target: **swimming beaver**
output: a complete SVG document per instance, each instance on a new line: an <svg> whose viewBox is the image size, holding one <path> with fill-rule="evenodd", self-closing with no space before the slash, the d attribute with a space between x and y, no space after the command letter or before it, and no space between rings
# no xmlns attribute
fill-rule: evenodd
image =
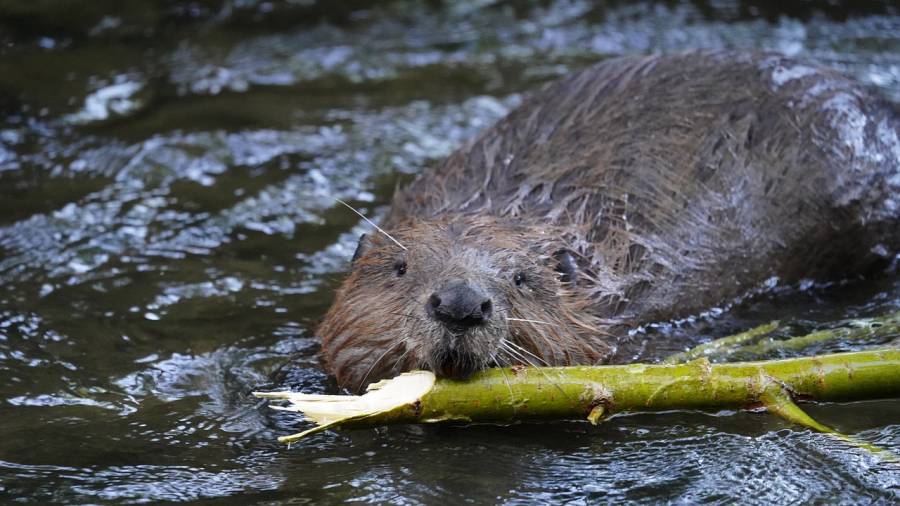
<svg viewBox="0 0 900 506"><path fill-rule="evenodd" d="M650 322L683 317L728 302L775 277L785 282L857 272L888 262L900 248L900 132L897 112L890 104L834 72L775 55L722 52L611 59L550 85L397 194L383 225L388 234L366 234L361 238L348 276L319 329L326 365L344 387L357 390L372 381L418 367L433 370L440 376L462 377L484 367L520 363L559 365L599 363L608 358L627 329Z"/></svg>

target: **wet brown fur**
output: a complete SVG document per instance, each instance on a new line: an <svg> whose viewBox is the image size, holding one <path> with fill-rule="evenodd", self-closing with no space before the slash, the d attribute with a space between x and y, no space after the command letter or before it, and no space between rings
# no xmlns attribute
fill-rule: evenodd
<svg viewBox="0 0 900 506"><path fill-rule="evenodd" d="M356 261L319 330L328 369L348 388L359 389L366 383L410 369L434 366L437 341L452 339L478 361L477 368L509 363L579 364L601 362L615 349L616 339L630 327L690 315L735 299L775 276L783 282L857 272L891 258L900 248L900 124L894 107L839 74L778 56L722 52L612 59L547 86L494 126L397 193L384 226L408 251L375 234L369 249ZM466 336L450 336L421 311L430 293L449 279L462 279L486 289L498 308L488 325ZM568 250L578 263L577 281L564 283L556 270L555 252ZM511 281L516 272L524 272L529 283L518 287ZM405 260L407 273L398 277L392 267ZM507 321L505 317L538 320L546 323Z"/></svg>

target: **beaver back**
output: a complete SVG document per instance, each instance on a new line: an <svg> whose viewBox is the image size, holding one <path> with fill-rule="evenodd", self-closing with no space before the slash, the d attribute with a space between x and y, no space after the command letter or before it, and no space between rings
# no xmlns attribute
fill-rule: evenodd
<svg viewBox="0 0 900 506"><path fill-rule="evenodd" d="M612 59L547 86L498 123L396 194L386 227L450 215L483 215L566 228L566 241L591 281L581 288L593 292L597 311L635 324L687 315L723 303L774 277L784 282L858 272L896 254L900 240L900 131L897 112L891 105L842 75L775 55L720 52Z"/></svg>

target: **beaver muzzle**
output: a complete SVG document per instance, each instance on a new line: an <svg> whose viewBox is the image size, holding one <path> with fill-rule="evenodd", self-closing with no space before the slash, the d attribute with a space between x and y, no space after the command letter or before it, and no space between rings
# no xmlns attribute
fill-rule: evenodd
<svg viewBox="0 0 900 506"><path fill-rule="evenodd" d="M467 376L479 368L479 361L474 350L474 343L468 341L474 338L472 330L487 324L493 312L493 304L490 298L479 289L463 281L456 281L433 293L426 303L426 313L445 328L442 337L433 350L431 364L434 372L443 377L463 378Z"/></svg>

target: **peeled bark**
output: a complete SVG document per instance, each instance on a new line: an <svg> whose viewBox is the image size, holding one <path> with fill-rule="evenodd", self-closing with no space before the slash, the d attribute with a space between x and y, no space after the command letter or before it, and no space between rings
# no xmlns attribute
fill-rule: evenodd
<svg viewBox="0 0 900 506"><path fill-rule="evenodd" d="M586 418L594 423L614 413L690 409L708 409L766 407L773 413L816 430L834 432L809 418L794 404L794 400L847 401L900 396L900 349L883 349L772 361L714 364L705 359L679 364L530 368L518 367L483 371L464 381L436 379L431 372L415 371L372 385L364 396L311 395L291 392L259 392L256 396L289 401L287 406L274 408L304 413L319 426L301 433L278 439L288 443L328 428L363 427L394 423L429 423L446 421L505 422L514 420Z"/></svg>

